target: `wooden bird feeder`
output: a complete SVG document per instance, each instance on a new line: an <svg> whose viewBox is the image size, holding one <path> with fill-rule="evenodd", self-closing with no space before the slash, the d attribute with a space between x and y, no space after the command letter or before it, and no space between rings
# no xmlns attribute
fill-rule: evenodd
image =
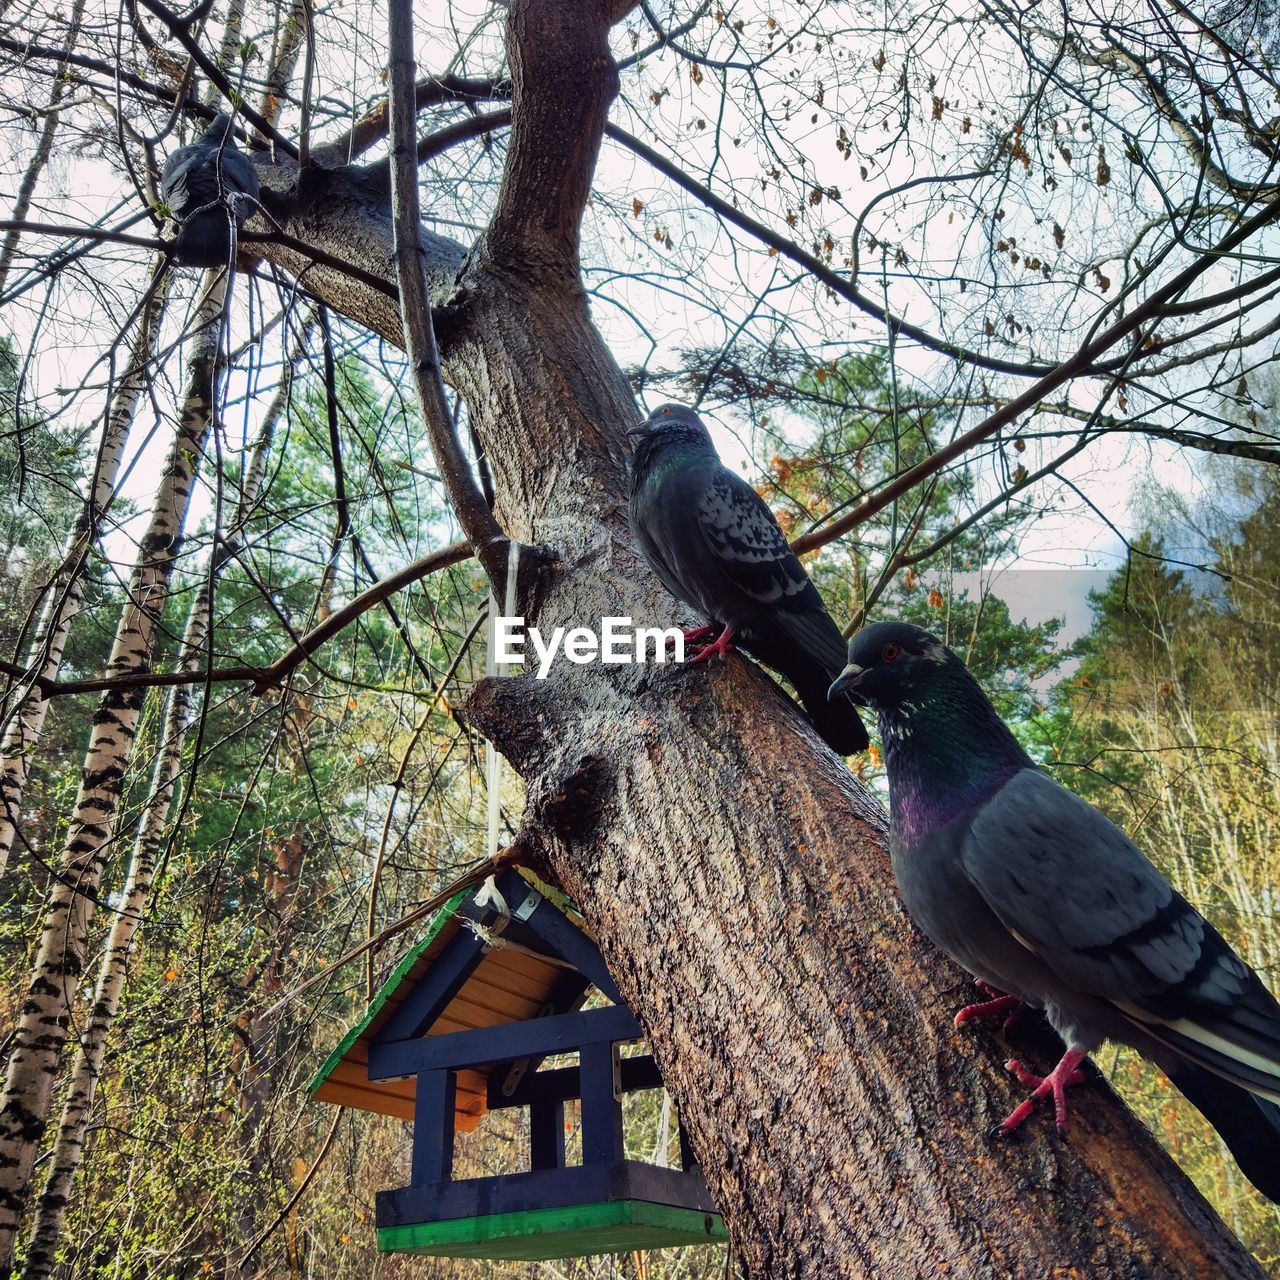
<svg viewBox="0 0 1280 1280"><path fill-rule="evenodd" d="M497 877L497 897L476 890L460 894L446 905L376 995L365 1017L345 1036L309 1086L319 1100L413 1121L410 1186L377 1194L378 1249L446 1257L541 1260L720 1241L727 1236L680 1127L680 1169L625 1158L621 1098L624 1093L663 1087L652 1055L620 1057L619 1048L643 1036L581 923L513 869ZM528 1171L487 1177L453 1179L454 1136L478 1129L488 1110L528 1108ZM566 1163L565 1104L580 1100L581 1164ZM576 1055L577 1064L542 1068L547 1056ZM594 988L611 1003L583 1008Z"/></svg>

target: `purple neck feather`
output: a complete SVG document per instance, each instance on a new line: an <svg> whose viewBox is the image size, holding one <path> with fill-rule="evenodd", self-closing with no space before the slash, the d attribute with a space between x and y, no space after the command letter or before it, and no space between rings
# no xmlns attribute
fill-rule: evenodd
<svg viewBox="0 0 1280 1280"><path fill-rule="evenodd" d="M1019 770L1036 766L998 715L972 677L960 666L941 669L927 686L913 691L899 706L879 710L879 727L885 750L891 801L891 823L901 845L907 848L985 803Z"/></svg>

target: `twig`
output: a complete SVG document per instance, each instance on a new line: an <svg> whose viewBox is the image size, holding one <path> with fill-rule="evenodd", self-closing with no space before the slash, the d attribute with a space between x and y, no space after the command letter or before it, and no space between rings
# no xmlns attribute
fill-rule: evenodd
<svg viewBox="0 0 1280 1280"><path fill-rule="evenodd" d="M1162 315L1164 307L1245 240L1280 215L1280 196L1269 201L1251 218L1239 224L1212 249L1207 250L1126 316L1120 319L1006 405L911 468L890 480L879 491L865 496L850 512L821 529L815 530L792 542L792 548L798 555L825 545L863 522L920 483L1024 413L1034 410L1040 401L1063 384L1093 368L1097 358Z"/></svg>
<svg viewBox="0 0 1280 1280"><path fill-rule="evenodd" d="M300 638L294 646L266 668L239 665L191 673L179 671L60 681L31 676L31 672L19 664L0 659L0 673L27 681L46 698L115 689L167 686L197 682L221 683L247 681L253 684L255 693L261 693L284 680L325 642L355 619L403 588L433 573L471 558L471 549L466 543L455 543L420 558L367 588Z"/></svg>
<svg viewBox="0 0 1280 1280"><path fill-rule="evenodd" d="M499 851L493 858L486 860L453 881L427 901L365 940L349 949L331 963L293 987L263 1014L264 1018L272 1016L304 992L333 975L337 970L371 950L375 949L424 918L433 915L456 894L483 881L504 868L519 863L521 855L517 844Z"/></svg>
<svg viewBox="0 0 1280 1280"><path fill-rule="evenodd" d="M106 241L126 244L149 249L164 251L170 247L168 243L157 238L132 235L125 233L68 224L55 224L9 219L0 219L0 230L14 230L37 235L57 235L97 241Z"/></svg>

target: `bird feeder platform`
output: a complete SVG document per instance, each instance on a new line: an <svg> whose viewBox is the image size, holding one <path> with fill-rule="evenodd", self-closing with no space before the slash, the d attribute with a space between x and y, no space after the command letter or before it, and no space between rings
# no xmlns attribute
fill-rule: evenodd
<svg viewBox="0 0 1280 1280"><path fill-rule="evenodd" d="M642 1040L642 1033L612 980L594 942L572 909L509 868L492 887L459 894L446 905L375 996L363 1019L349 1031L310 1084L316 1099L414 1122L410 1186L376 1195L378 1249L444 1257L543 1260L719 1241L727 1237L681 1126L679 1169L624 1157L621 1096L663 1086L652 1055L622 1056L619 1047ZM454 1137L478 1129L489 1110L528 1109L528 1170L522 1173L454 1179ZM581 1164L566 1163L565 1105L580 1102ZM576 1057L576 1064L543 1068L546 1057ZM608 1002L583 1007L595 991Z"/></svg>

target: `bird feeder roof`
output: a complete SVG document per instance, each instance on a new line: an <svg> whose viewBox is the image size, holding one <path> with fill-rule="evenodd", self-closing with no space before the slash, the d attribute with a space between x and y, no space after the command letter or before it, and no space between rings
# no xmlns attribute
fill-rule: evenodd
<svg viewBox="0 0 1280 1280"><path fill-rule="evenodd" d="M369 1048L381 1030L413 990L424 981L458 935L473 925L458 909L473 893L464 889L444 905L416 944L407 952L375 994L364 1016L348 1031L309 1084L309 1092L318 1100L408 1120L415 1115L415 1079L369 1080ZM561 959L503 939L498 933L495 942L423 1034L431 1036L527 1021L545 1011L554 993L572 967ZM455 1126L460 1133L473 1131L485 1116L489 1068L462 1069L457 1076ZM537 884L539 892L548 893L546 885Z"/></svg>

